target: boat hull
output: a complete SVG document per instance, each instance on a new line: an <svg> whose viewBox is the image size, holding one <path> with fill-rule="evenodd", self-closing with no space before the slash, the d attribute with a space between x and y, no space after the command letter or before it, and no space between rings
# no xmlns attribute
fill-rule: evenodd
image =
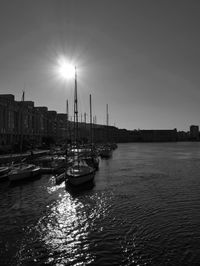
<svg viewBox="0 0 200 266"><path fill-rule="evenodd" d="M41 173L60 173L65 169L67 164L66 159L65 157L61 156L45 156L43 157L42 157L36 161L36 164L40 166L41 168Z"/></svg>
<svg viewBox="0 0 200 266"><path fill-rule="evenodd" d="M90 169L90 170L84 173L84 171L76 172L76 173L71 170L73 169L69 169L66 174L66 178L67 177L70 184L74 186L78 186L91 181L94 179L95 174L95 170L91 168Z"/></svg>
<svg viewBox="0 0 200 266"><path fill-rule="evenodd" d="M22 168L17 168L11 171L8 176L10 181L17 181L26 179L37 176L40 174L40 167L37 167L33 165L29 165L29 166Z"/></svg>
<svg viewBox="0 0 200 266"><path fill-rule="evenodd" d="M41 171L40 167L35 167L31 172L31 177L34 177L38 176L41 172Z"/></svg>
<svg viewBox="0 0 200 266"><path fill-rule="evenodd" d="M9 180L12 181L16 181L29 178L31 177L31 172L27 171L23 171L25 172L21 172L11 173L9 176Z"/></svg>
<svg viewBox="0 0 200 266"><path fill-rule="evenodd" d="M10 172L10 168L8 167L0 167L0 182L6 180L8 177L8 173Z"/></svg>
<svg viewBox="0 0 200 266"><path fill-rule="evenodd" d="M10 171L10 168L8 167L0 167L0 177L5 175L9 173L8 172Z"/></svg>

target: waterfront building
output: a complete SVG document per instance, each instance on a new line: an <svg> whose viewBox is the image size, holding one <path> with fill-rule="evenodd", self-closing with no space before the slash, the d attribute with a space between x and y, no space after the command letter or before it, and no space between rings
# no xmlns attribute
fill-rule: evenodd
<svg viewBox="0 0 200 266"><path fill-rule="evenodd" d="M64 132L59 128L60 124L58 122L60 116L58 115L56 111L48 111L48 107L35 107L33 101L16 101L14 95L10 94L0 94L0 150L4 150L7 151L12 149L17 146L19 151L24 146L28 147L40 145L45 137L47 138L50 137L55 140L61 136L63 137L66 132L66 127ZM66 120L66 116L64 113L65 118Z"/></svg>
<svg viewBox="0 0 200 266"><path fill-rule="evenodd" d="M8 94L1 94L0 97L0 145L2 146L6 146L16 141L19 136L18 137L19 129L19 106L16 104L14 99L14 95Z"/></svg>
<svg viewBox="0 0 200 266"><path fill-rule="evenodd" d="M177 129L170 130L166 129L168 130L139 130L139 141L150 142L154 142L177 141Z"/></svg>
<svg viewBox="0 0 200 266"><path fill-rule="evenodd" d="M35 117L34 110L34 102L30 101L20 101L15 103L18 105L19 129L18 133L20 140L16 142L16 144L20 142L20 145L23 145L24 143L28 143L26 144L33 142L34 130L34 115ZM10 144L12 145L12 141Z"/></svg>
<svg viewBox="0 0 200 266"><path fill-rule="evenodd" d="M195 125L191 125L190 128L190 138L191 140L195 140L195 141L199 140L199 126Z"/></svg>
<svg viewBox="0 0 200 266"><path fill-rule="evenodd" d="M34 142L35 144L39 144L41 143L43 138L48 136L48 127L47 129L48 119L47 115L48 111L48 108L43 106L34 108L34 114L33 129L34 137L33 135Z"/></svg>
<svg viewBox="0 0 200 266"><path fill-rule="evenodd" d="M190 138L190 132L180 131L177 132L178 140L179 141L188 141Z"/></svg>
<svg viewBox="0 0 200 266"><path fill-rule="evenodd" d="M54 139L55 140L56 140L57 134L57 112L55 111L48 111L47 114L47 125L48 135Z"/></svg>
<svg viewBox="0 0 200 266"><path fill-rule="evenodd" d="M43 106L35 107L34 102L32 101L16 101L14 95L10 94L0 94L0 150L10 150L16 147L20 148L24 147L28 148L39 146L42 144L58 143L69 142L74 139L73 132L74 122L68 120L68 116L64 113L58 113L55 111L49 111L47 107ZM171 130L133 130L119 129L113 126L109 126L93 123L92 127L93 133L93 142L150 142L186 140L199 140L199 127L195 125L190 126L190 132L179 132L175 129ZM84 122L79 122L79 137L80 142L88 142L90 138L90 132L91 128L89 123L86 123L86 114L85 116Z"/></svg>
<svg viewBox="0 0 200 266"><path fill-rule="evenodd" d="M64 142L65 141L69 138L68 125L69 127L68 120L68 115L65 113L58 113L57 116L57 134L56 132L57 137L57 141L60 143Z"/></svg>

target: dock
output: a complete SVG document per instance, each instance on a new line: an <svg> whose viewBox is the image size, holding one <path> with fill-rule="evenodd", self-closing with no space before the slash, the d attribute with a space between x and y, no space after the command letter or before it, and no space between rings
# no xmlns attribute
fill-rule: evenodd
<svg viewBox="0 0 200 266"><path fill-rule="evenodd" d="M34 157L34 159L41 156L48 154L51 151L47 150L33 150L35 151L31 151L24 153L12 154L0 155L0 164L5 164L13 162L19 162L24 159L31 159L29 158L33 159Z"/></svg>

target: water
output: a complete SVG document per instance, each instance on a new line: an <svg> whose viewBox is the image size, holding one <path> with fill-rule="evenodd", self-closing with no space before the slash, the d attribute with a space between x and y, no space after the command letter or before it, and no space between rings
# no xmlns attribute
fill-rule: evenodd
<svg viewBox="0 0 200 266"><path fill-rule="evenodd" d="M120 144L113 154L112 158L108 160L101 160L100 169L95 178L95 184L84 187L81 191L77 190L73 191L63 183L56 186L54 176L44 176L33 182L25 183L15 186L11 186L7 183L0 183L0 265L84 265L200 265L200 143L134 143L132 144Z"/></svg>

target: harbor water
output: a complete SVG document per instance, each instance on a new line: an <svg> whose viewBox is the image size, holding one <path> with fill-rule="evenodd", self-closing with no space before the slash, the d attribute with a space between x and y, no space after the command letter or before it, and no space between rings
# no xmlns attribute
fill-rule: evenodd
<svg viewBox="0 0 200 266"><path fill-rule="evenodd" d="M200 142L182 142L178 143L143 143L119 144L117 149L113 152L112 158L100 161L100 168L95 177L94 184L89 184L79 189L72 189L64 182L56 186L55 179L52 175L44 175L40 178L30 182L11 184L7 182L0 183L0 266L17 265L77 265L139 265L200 265Z"/></svg>

